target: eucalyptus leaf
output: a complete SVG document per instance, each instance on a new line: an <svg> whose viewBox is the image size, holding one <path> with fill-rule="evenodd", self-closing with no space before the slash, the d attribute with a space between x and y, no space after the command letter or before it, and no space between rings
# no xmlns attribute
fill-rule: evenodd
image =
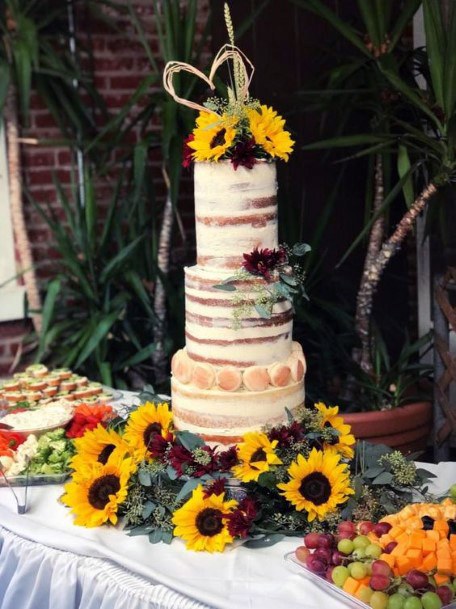
<svg viewBox="0 0 456 609"><path fill-rule="evenodd" d="M217 284L213 286L216 289L233 292L231 291L236 291L236 287L232 284L228 283L220 283L222 284Z"/></svg>
<svg viewBox="0 0 456 609"><path fill-rule="evenodd" d="M269 547L283 540L285 536L284 534L274 533L270 533L272 534L267 534L257 538L249 540L242 545L248 548L255 549Z"/></svg>
<svg viewBox="0 0 456 609"><path fill-rule="evenodd" d="M147 501L144 506L142 512L142 517L145 521L150 516L156 507L155 503L151 501Z"/></svg>
<svg viewBox="0 0 456 609"><path fill-rule="evenodd" d="M177 495L175 500L177 504L186 497L195 489L202 483L198 478L191 478L186 481Z"/></svg>
<svg viewBox="0 0 456 609"><path fill-rule="evenodd" d="M372 480L372 484L375 485L388 485L392 483L394 478L393 474L390 472L383 471L382 473Z"/></svg>
<svg viewBox="0 0 456 609"><path fill-rule="evenodd" d="M362 474L367 478L375 478L385 471L384 467L378 466L380 467L371 467Z"/></svg>
<svg viewBox="0 0 456 609"><path fill-rule="evenodd" d="M437 478L437 475L423 468L417 468L416 471L416 475L421 478L424 479L428 479Z"/></svg>
<svg viewBox="0 0 456 609"><path fill-rule="evenodd" d="M150 473L147 469L141 468L140 468L138 472L138 479L141 485L146 487L150 487L152 485L152 481Z"/></svg>
<svg viewBox="0 0 456 609"><path fill-rule="evenodd" d="M186 448L187 450L192 451L199 447L204 446L204 441L197 435L187 431L180 431L176 433L176 440Z"/></svg>
<svg viewBox="0 0 456 609"><path fill-rule="evenodd" d="M254 307L257 312L260 316L262 318L266 319L270 319L272 315L272 310L267 308L261 304L257 303L255 303Z"/></svg>
<svg viewBox="0 0 456 609"><path fill-rule="evenodd" d="M149 534L149 542L153 544L160 543L163 539L163 533L162 529L156 529L150 533Z"/></svg>
<svg viewBox="0 0 456 609"><path fill-rule="evenodd" d="M299 283L297 279L293 276L287 275L283 273L279 274L281 280L288 285L294 287L299 285Z"/></svg>
<svg viewBox="0 0 456 609"><path fill-rule="evenodd" d="M309 244L305 243L297 243L293 245L292 250L293 255L298 256L296 257L301 257L312 250L312 248Z"/></svg>

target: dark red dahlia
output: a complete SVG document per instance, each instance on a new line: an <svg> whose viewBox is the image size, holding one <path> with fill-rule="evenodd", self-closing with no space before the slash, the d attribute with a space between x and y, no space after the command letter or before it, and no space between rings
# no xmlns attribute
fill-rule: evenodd
<svg viewBox="0 0 456 609"><path fill-rule="evenodd" d="M256 248L249 254L243 254L243 267L251 274L262 276L267 280L271 279L271 273L278 265L283 264L286 260L286 253L282 248L274 249L265 248L260 250Z"/></svg>
<svg viewBox="0 0 456 609"><path fill-rule="evenodd" d="M184 447L179 445L174 445L169 452L168 458L171 465L175 469L179 476L182 476L187 468L193 465L193 456L191 452Z"/></svg>
<svg viewBox="0 0 456 609"><path fill-rule="evenodd" d="M279 448L284 448L290 445L291 443L296 442L303 438L304 431L301 425L296 421L290 424L292 425L276 427L272 428L268 434L268 438L272 441L277 439Z"/></svg>
<svg viewBox="0 0 456 609"><path fill-rule="evenodd" d="M256 503L251 497L245 497L239 504L237 509L231 513L226 515L227 523L227 528L229 532L233 537L244 538L248 537L253 521L258 513Z"/></svg>
<svg viewBox="0 0 456 609"><path fill-rule="evenodd" d="M193 161L193 156L194 150L188 146L188 143L194 140L194 136L195 135L191 134L184 140L183 147L183 154L182 165L185 169L186 168L190 167Z"/></svg>
<svg viewBox="0 0 456 609"><path fill-rule="evenodd" d="M244 141L239 141L235 146L232 151L231 161L235 170L241 165L249 169L252 169L256 162L255 153L255 147L256 143L253 137L249 139Z"/></svg>
<svg viewBox="0 0 456 609"><path fill-rule="evenodd" d="M206 498L212 495L220 495L225 492L225 484L226 480L223 478L221 478L216 480L205 488L203 494L205 498Z"/></svg>
<svg viewBox="0 0 456 609"><path fill-rule="evenodd" d="M165 439L160 433L154 433L151 437L148 446L148 450L151 457L156 458L163 460L168 449L172 444L173 435L170 432Z"/></svg>
<svg viewBox="0 0 456 609"><path fill-rule="evenodd" d="M228 449L222 452L218 453L217 458L218 456L218 469L223 472L227 472L231 470L238 462L238 457L236 448L237 447L233 446Z"/></svg>

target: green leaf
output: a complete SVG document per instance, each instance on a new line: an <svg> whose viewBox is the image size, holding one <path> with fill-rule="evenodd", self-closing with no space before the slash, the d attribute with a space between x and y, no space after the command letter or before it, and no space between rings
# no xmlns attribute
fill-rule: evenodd
<svg viewBox="0 0 456 609"><path fill-rule="evenodd" d="M2 115L10 83L10 68L7 62L0 58L0 115Z"/></svg>
<svg viewBox="0 0 456 609"><path fill-rule="evenodd" d="M161 542L163 538L163 533L162 529L155 529L153 532L149 533L149 542L153 544L155 544Z"/></svg>
<svg viewBox="0 0 456 609"><path fill-rule="evenodd" d="M437 475L423 468L417 468L416 471L416 475L420 477L420 478L429 479L435 478L438 476Z"/></svg>
<svg viewBox="0 0 456 609"><path fill-rule="evenodd" d="M371 55L362 39L357 31L340 18L324 3L319 0L292 0L293 3L320 16L327 21L361 52L370 58Z"/></svg>
<svg viewBox="0 0 456 609"><path fill-rule="evenodd" d="M392 483L394 478L393 474L391 472L387 472L385 471L376 477L372 482L373 485L388 485Z"/></svg>
<svg viewBox="0 0 456 609"><path fill-rule="evenodd" d="M406 203L408 208L410 208L414 201L414 192L413 183L411 177L411 164L407 148L403 145L399 145L398 150L398 157L397 161L399 178L404 178L402 189Z"/></svg>
<svg viewBox="0 0 456 609"><path fill-rule="evenodd" d="M229 283L220 283L222 284L217 284L213 286L216 289L227 291L231 292L236 291L236 287L233 284Z"/></svg>
<svg viewBox="0 0 456 609"><path fill-rule="evenodd" d="M294 276L290 276L283 273L279 273L280 278L283 282L289 286L294 287L298 285L299 285L299 282Z"/></svg>
<svg viewBox="0 0 456 609"><path fill-rule="evenodd" d="M75 365L77 369L90 356L99 345L102 340L105 339L112 326L119 317L119 311L115 311L98 322L95 322L93 332L81 351Z"/></svg>
<svg viewBox="0 0 456 609"><path fill-rule="evenodd" d="M298 256L296 257L301 257L312 250L312 248L309 244L305 243L297 243L293 245L292 250L293 255Z"/></svg>
<svg viewBox="0 0 456 609"><path fill-rule="evenodd" d="M450 12L447 29L447 45L445 58L444 75L444 103L443 108L448 122L454 116L456 109L456 23L456 8L453 1L450 5Z"/></svg>
<svg viewBox="0 0 456 609"><path fill-rule="evenodd" d="M393 49L401 39L405 28L408 26L417 10L421 6L422 0L405 0L393 24L390 36L390 49Z"/></svg>
<svg viewBox="0 0 456 609"><path fill-rule="evenodd" d="M106 282L109 277L120 269L130 258L140 242L144 239L144 235L141 235L132 242L123 248L106 266L103 270L100 275L100 282L102 283Z"/></svg>
<svg viewBox="0 0 456 609"><path fill-rule="evenodd" d="M156 343L152 343L143 348L130 357L120 363L118 367L119 369L130 368L142 362L149 357L156 351L157 347Z"/></svg>
<svg viewBox="0 0 456 609"><path fill-rule="evenodd" d="M260 304L256 303L255 303L254 307L257 312L260 316L261 318L270 319L273 311Z"/></svg>
<svg viewBox="0 0 456 609"><path fill-rule="evenodd" d="M145 521L150 516L156 507L155 503L151 501L146 501L146 502L143 507L142 513L142 517ZM148 485L144 485L142 486L146 486Z"/></svg>
<svg viewBox="0 0 456 609"><path fill-rule="evenodd" d="M371 134L356 134L354 135L342 136L319 141L314 143L303 146L301 150L314 150L338 148L357 146L368 144L384 143L387 139L385 137Z"/></svg>
<svg viewBox="0 0 456 609"><path fill-rule="evenodd" d="M55 278L48 285L42 313L42 327L40 337L39 347L37 357L38 361L43 356L47 342L47 336L54 316L55 304L58 296L62 287L61 278Z"/></svg>
<svg viewBox="0 0 456 609"><path fill-rule="evenodd" d="M429 66L433 88L437 103L442 109L444 106L444 60L447 44L446 31L444 27L441 11L441 3L434 0L423 0L423 8L424 26L426 37L426 46Z"/></svg>
<svg viewBox="0 0 456 609"><path fill-rule="evenodd" d="M270 533L255 539L249 540L242 545L248 548L255 549L268 547L276 544L284 539L285 535L280 533Z"/></svg>
<svg viewBox="0 0 456 609"><path fill-rule="evenodd" d="M176 497L175 502L178 503L192 492L196 488L201 484L200 480L197 478L191 478L185 482L181 489Z"/></svg>
<svg viewBox="0 0 456 609"><path fill-rule="evenodd" d="M152 485L152 481L150 473L147 469L141 468L140 468L138 472L138 478L139 482L142 486L149 487Z"/></svg>
<svg viewBox="0 0 456 609"><path fill-rule="evenodd" d="M375 478L380 475L384 470L385 472L384 468L379 466L380 467L371 467L363 473L364 476L368 478Z"/></svg>
<svg viewBox="0 0 456 609"><path fill-rule="evenodd" d="M190 432L186 431L180 431L176 433L176 438L187 450L192 451L197 448L204 445L204 441L198 436Z"/></svg>

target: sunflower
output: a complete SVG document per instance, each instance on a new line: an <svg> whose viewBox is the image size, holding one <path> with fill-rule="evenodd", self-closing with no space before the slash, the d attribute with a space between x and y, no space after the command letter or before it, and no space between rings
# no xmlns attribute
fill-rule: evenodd
<svg viewBox="0 0 456 609"><path fill-rule="evenodd" d="M268 471L271 465L280 465L282 462L275 453L274 450L278 443L277 440L270 441L264 433L258 432L249 432L244 435L243 442L238 445L238 455L240 464L235 466L232 471L237 478L244 482L257 481L261 473Z"/></svg>
<svg viewBox="0 0 456 609"><path fill-rule="evenodd" d="M343 455L345 457L351 459L354 455L354 449L353 447L356 441L354 435L350 434L351 429L350 425L344 423L343 417L337 415L339 410L338 406L332 407L327 407L324 403L320 402L314 405L322 416L322 427L331 427L336 430L339 434L337 438L335 437L333 442L324 445L324 449L332 450Z"/></svg>
<svg viewBox="0 0 456 609"><path fill-rule="evenodd" d="M154 434L160 434L163 438L167 439L170 432L172 421L172 414L167 403L154 404L147 402L130 414L124 433L123 438L135 453L135 457L139 460L144 459L148 453L149 446Z"/></svg>
<svg viewBox="0 0 456 609"><path fill-rule="evenodd" d="M233 538L227 530L227 516L238 506L235 500L224 501L224 493L217 495L213 494L205 497L203 488L200 484L193 492L191 498L173 514L172 521L175 526L174 535L183 539L186 543L188 549L197 551L220 552L224 550L225 545L232 542Z"/></svg>
<svg viewBox="0 0 456 609"><path fill-rule="evenodd" d="M318 451L314 448L307 459L299 454L296 461L291 464L287 472L292 479L286 483L279 483L277 486L288 501L295 506L297 511L307 510L308 514L308 521L312 522L316 518L323 520L328 513L335 510L339 504L345 503L349 494L353 494L353 490L349 484L349 472L346 464L340 462L340 456L333 452L323 451Z"/></svg>
<svg viewBox="0 0 456 609"><path fill-rule="evenodd" d="M228 150L233 144L237 133L236 126L238 122L238 118L225 115L220 116L210 112L201 112L199 116L196 120L197 127L193 130L193 140L187 142L187 145L194 150L193 159L197 161L218 161Z"/></svg>
<svg viewBox="0 0 456 609"><path fill-rule="evenodd" d="M285 123L284 119L280 116L271 108L269 108L265 105L261 105L259 109L247 109L247 115L251 133L257 145L261 146L272 158L277 157L286 161L288 160L289 156L293 149L294 142L291 138L290 133L283 128Z"/></svg>
<svg viewBox="0 0 456 609"><path fill-rule="evenodd" d="M64 488L66 493L62 496L61 501L70 508L75 517L74 521L76 525L88 527L97 527L108 521L115 525L117 521L117 513L119 506L126 500L129 479L135 468L135 464L131 458L125 458L121 455L112 454L105 465L98 462L86 463L84 467L74 472L72 479Z"/></svg>
<svg viewBox="0 0 456 609"><path fill-rule="evenodd" d="M110 455L116 452L124 454L128 452L128 445L118 433L111 429L106 429L103 425L99 424L95 429L86 431L82 437L76 438L74 442L77 453L73 458L71 462L72 469L79 469L88 463L97 462L105 465Z"/></svg>

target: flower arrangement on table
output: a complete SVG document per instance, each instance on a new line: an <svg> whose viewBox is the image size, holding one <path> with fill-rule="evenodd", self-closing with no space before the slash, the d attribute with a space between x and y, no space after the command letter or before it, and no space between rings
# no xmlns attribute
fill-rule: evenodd
<svg viewBox="0 0 456 609"><path fill-rule="evenodd" d="M357 448L349 427L338 414L338 408L317 404L314 409L302 408L298 418L286 425L246 434L240 444L230 447L208 446L199 437L188 432L174 430L172 414L168 404L147 402L133 411L125 422L109 430L100 425L75 440L76 454L72 461L72 480L66 484L62 502L71 508L77 525L92 527L108 523L115 524L121 516L131 535L146 534L151 542L171 542L174 537L183 539L190 550L222 551L228 543L245 543L252 547L272 544L288 535L297 535L310 530L334 530L341 518L377 518L389 511L395 511L412 500L412 492L422 491L427 473L419 470L398 453L383 447Z"/></svg>
<svg viewBox="0 0 456 609"><path fill-rule="evenodd" d="M293 149L294 142L285 127L285 121L272 107L262 104L257 100L249 97L248 88L255 68L245 55L234 45L234 30L228 5L226 3L224 13L230 43L224 46L215 57L209 77L190 65L182 62L168 62L164 74L164 88L177 102L199 111L194 131L185 139L183 153L183 167L189 167L193 161L207 161L216 162L222 160L230 160L235 170L240 166L250 169L259 161L269 161L277 159L287 161ZM203 80L214 90L214 78L217 71L226 61L232 61L231 84L227 88L227 98L211 97L202 105L178 97L173 86L173 76L180 71L191 73Z"/></svg>

